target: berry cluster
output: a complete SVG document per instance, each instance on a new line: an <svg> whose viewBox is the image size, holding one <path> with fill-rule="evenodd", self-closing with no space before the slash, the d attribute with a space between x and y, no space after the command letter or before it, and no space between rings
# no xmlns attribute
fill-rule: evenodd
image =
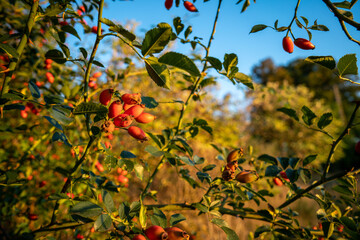
<svg viewBox="0 0 360 240"><path fill-rule="evenodd" d="M115 129L115 127L124 128L128 127L128 131L129 135L140 141L146 141L147 137L144 131L140 127L134 126L129 126L135 121L144 124L152 122L156 117L150 113L144 112L145 105L141 104L141 94L137 93L129 94L131 93L126 93L122 95L121 94L121 98L112 102L109 107L108 117L101 126L101 130L106 133L112 133ZM114 91L113 89L107 89L100 92L99 102L107 107L111 101Z"/></svg>
<svg viewBox="0 0 360 240"><path fill-rule="evenodd" d="M287 36L285 37L284 37L282 42L283 48L286 52L291 53L293 52L294 48L294 44L299 48L305 50L311 50L315 49L315 45L310 42L309 40L302 38L296 38L293 43L292 39L288 36Z"/></svg>
<svg viewBox="0 0 360 240"><path fill-rule="evenodd" d="M181 229L177 227L163 228L161 226L153 225L148 228L144 231L145 235L138 234L133 237L132 240L146 240L145 236L150 240L189 240L190 238L189 234Z"/></svg>
<svg viewBox="0 0 360 240"><path fill-rule="evenodd" d="M185 9L186 9L191 12L198 12L198 11L194 4L189 1L185 1L183 2ZM165 3L165 8L168 10L170 10L173 4L173 0L166 0Z"/></svg>
<svg viewBox="0 0 360 240"><path fill-rule="evenodd" d="M229 181L233 179L235 179L240 182L243 183L249 183L257 180L259 177L257 173L253 171L248 170L244 170L235 175L235 173L238 168L238 159L242 157L243 155L243 149L239 148L241 149L236 149L230 152L227 157L227 164L224 169L222 173L222 177L225 181Z"/></svg>

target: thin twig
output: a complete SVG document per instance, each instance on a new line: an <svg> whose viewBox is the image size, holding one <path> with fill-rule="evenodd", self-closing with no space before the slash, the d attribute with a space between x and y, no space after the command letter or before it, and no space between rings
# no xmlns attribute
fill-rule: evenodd
<svg viewBox="0 0 360 240"><path fill-rule="evenodd" d="M323 0L323 1L331 10L338 19L343 21L354 27L358 30L360 30L360 23L357 22L346 16L342 14L341 13L336 7L330 0Z"/></svg>

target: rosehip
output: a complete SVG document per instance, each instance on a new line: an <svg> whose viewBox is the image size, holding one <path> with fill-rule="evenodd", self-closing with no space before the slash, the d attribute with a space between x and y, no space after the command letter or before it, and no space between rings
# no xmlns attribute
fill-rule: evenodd
<svg viewBox="0 0 360 240"><path fill-rule="evenodd" d="M115 126L113 122L111 121L105 121L101 126L101 131L107 133L111 133L115 130Z"/></svg>
<svg viewBox="0 0 360 240"><path fill-rule="evenodd" d="M222 178L226 181L230 181L230 180L235 178L235 172L233 171L231 171L231 169L225 167L224 171L222 173Z"/></svg>
<svg viewBox="0 0 360 240"><path fill-rule="evenodd" d="M287 176L285 171L282 171L281 170L280 175L285 181L290 182L289 178Z"/></svg>
<svg viewBox="0 0 360 240"><path fill-rule="evenodd" d="M46 75L47 80L49 83L53 83L55 78L54 77L52 73L51 72L47 72Z"/></svg>
<svg viewBox="0 0 360 240"><path fill-rule="evenodd" d="M337 229L340 233L343 232L344 226L343 225L339 225L337 228Z"/></svg>
<svg viewBox="0 0 360 240"><path fill-rule="evenodd" d="M127 104L136 104L141 103L141 95L140 93L136 93L132 94L126 93L121 96L122 101Z"/></svg>
<svg viewBox="0 0 360 240"><path fill-rule="evenodd" d="M308 39L301 38L297 38L296 40L295 38L294 44L301 49L306 50L311 50L315 49L314 43L313 45L310 41L306 40Z"/></svg>
<svg viewBox="0 0 360 240"><path fill-rule="evenodd" d="M100 162L96 162L95 165L95 166L99 172L103 172L104 171L104 167L103 166Z"/></svg>
<svg viewBox="0 0 360 240"><path fill-rule="evenodd" d="M128 133L133 137L138 140L142 141L146 141L148 140L144 131L140 128L136 126L130 126L128 129Z"/></svg>
<svg viewBox="0 0 360 240"><path fill-rule="evenodd" d="M91 32L97 34L98 27L97 26L93 26L91 29Z"/></svg>
<svg viewBox="0 0 360 240"><path fill-rule="evenodd" d="M78 233L76 236L76 239L84 239L84 236L82 234Z"/></svg>
<svg viewBox="0 0 360 240"><path fill-rule="evenodd" d="M95 78L99 78L102 74L102 72L96 72L91 76Z"/></svg>
<svg viewBox="0 0 360 240"><path fill-rule="evenodd" d="M283 48L286 52L291 53L292 53L294 48L294 44L292 40L289 36L285 36L287 37L284 37L282 42Z"/></svg>
<svg viewBox="0 0 360 240"><path fill-rule="evenodd" d="M127 170L123 170L121 173L121 175L122 175L126 176L128 173L128 171Z"/></svg>
<svg viewBox="0 0 360 240"><path fill-rule="evenodd" d="M124 111L125 111L134 106L134 104L128 104L124 103L123 106Z"/></svg>
<svg viewBox="0 0 360 240"><path fill-rule="evenodd" d="M355 152L358 154L360 154L360 141L358 141L355 146Z"/></svg>
<svg viewBox="0 0 360 240"><path fill-rule="evenodd" d="M139 235L135 235L132 239L133 240L146 240L146 239L143 235L137 234Z"/></svg>
<svg viewBox="0 0 360 240"><path fill-rule="evenodd" d="M66 193L67 196L72 199L74 198L74 194L72 193Z"/></svg>
<svg viewBox="0 0 360 240"><path fill-rule="evenodd" d="M145 235L150 239L148 240L166 240L168 236L168 235L162 227L155 225L152 226L148 228L144 231Z"/></svg>
<svg viewBox="0 0 360 240"><path fill-rule="evenodd" d="M38 219L38 215L37 214L29 213L28 215L28 219L31 220L37 220Z"/></svg>
<svg viewBox="0 0 360 240"><path fill-rule="evenodd" d="M122 175L119 175L118 178L118 182L122 184L126 184L130 181L129 180L126 176Z"/></svg>
<svg viewBox="0 0 360 240"><path fill-rule="evenodd" d="M62 21L58 23L62 26L64 26L68 25L68 22L64 21Z"/></svg>
<svg viewBox="0 0 360 240"><path fill-rule="evenodd" d="M50 68L52 67L51 64L46 64L45 67L46 70L52 69Z"/></svg>
<svg viewBox="0 0 360 240"><path fill-rule="evenodd" d="M24 110L21 110L20 113L21 117L25 119L26 118L28 117L28 113Z"/></svg>
<svg viewBox="0 0 360 240"><path fill-rule="evenodd" d="M39 188L45 187L44 186L48 183L44 180L39 183Z"/></svg>
<svg viewBox="0 0 360 240"><path fill-rule="evenodd" d="M134 105L134 106L125 111L124 114L131 115L135 118L139 117L143 112L145 107L143 106L145 105Z"/></svg>
<svg viewBox="0 0 360 240"><path fill-rule="evenodd" d="M136 118L134 119L139 123L145 123L143 124L149 123L156 119L156 116L153 115L149 113L144 112L141 114Z"/></svg>
<svg viewBox="0 0 360 240"><path fill-rule="evenodd" d="M173 4L173 0L166 0L165 3L165 7L167 10L171 10L169 9L171 8Z"/></svg>
<svg viewBox="0 0 360 240"><path fill-rule="evenodd" d="M259 177L257 173L253 171L249 171L245 170L241 172L235 177L236 179L237 180L242 183L249 183L257 180Z"/></svg>
<svg viewBox="0 0 360 240"><path fill-rule="evenodd" d="M106 106L107 105L110 103L112 96L114 92L114 90L112 89L105 89L107 90L103 90L100 94L99 99L100 103Z"/></svg>
<svg viewBox="0 0 360 240"><path fill-rule="evenodd" d="M188 11L193 12L198 12L197 8L194 6L194 4L189 1L184 1L184 6Z"/></svg>
<svg viewBox="0 0 360 240"><path fill-rule="evenodd" d="M227 157L227 162L229 163L233 161L235 161L242 157L243 155L243 150L241 147L240 149L236 149L230 152Z"/></svg>
<svg viewBox="0 0 360 240"><path fill-rule="evenodd" d="M110 106L109 107L108 117L110 118L114 118L120 115L122 111L123 110L121 101L119 100L115 100L117 101L112 102Z"/></svg>
<svg viewBox="0 0 360 240"><path fill-rule="evenodd" d="M46 65L51 64L52 64L53 60L51 59L45 59L45 63Z"/></svg>
<svg viewBox="0 0 360 240"><path fill-rule="evenodd" d="M235 172L238 167L238 165L237 161L231 161L233 162L229 162L226 166L225 169L229 169L230 171Z"/></svg>
<svg viewBox="0 0 360 240"><path fill-rule="evenodd" d="M120 115L115 118L114 117L114 122L115 126L120 127L129 127L127 126L131 125L132 121L133 121L133 117L130 115L124 114L120 114Z"/></svg>
<svg viewBox="0 0 360 240"><path fill-rule="evenodd" d="M168 234L168 240L189 240L189 236L190 237L186 232L179 228L175 227L171 227L169 228L165 228L165 230Z"/></svg>
<svg viewBox="0 0 360 240"><path fill-rule="evenodd" d="M93 81L89 81L88 86L91 88L93 88L97 86L97 84Z"/></svg>
<svg viewBox="0 0 360 240"><path fill-rule="evenodd" d="M282 186L283 184L283 183L280 178L277 178L277 177L273 179L274 184L278 186Z"/></svg>

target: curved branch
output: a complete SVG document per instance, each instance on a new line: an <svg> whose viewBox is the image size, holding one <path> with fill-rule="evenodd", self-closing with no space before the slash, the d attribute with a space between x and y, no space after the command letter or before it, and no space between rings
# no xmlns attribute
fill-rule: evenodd
<svg viewBox="0 0 360 240"><path fill-rule="evenodd" d="M338 19L343 21L354 27L358 30L360 31L360 23L357 22L351 19L340 13L340 12L333 3L329 0L323 0L323 1L331 10Z"/></svg>
<svg viewBox="0 0 360 240"><path fill-rule="evenodd" d="M348 39L360 45L360 41L357 40L352 37L348 31L345 25L344 21L339 19L339 22L342 28L342 29L347 37L348 37Z"/></svg>

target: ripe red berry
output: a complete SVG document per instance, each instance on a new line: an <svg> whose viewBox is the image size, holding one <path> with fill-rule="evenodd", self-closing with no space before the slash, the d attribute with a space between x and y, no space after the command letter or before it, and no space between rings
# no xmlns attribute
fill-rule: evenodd
<svg viewBox="0 0 360 240"><path fill-rule="evenodd" d="M99 99L100 103L106 106L107 105L110 103L114 90L112 89L105 89L107 90L103 90L100 94Z"/></svg>
<svg viewBox="0 0 360 240"><path fill-rule="evenodd" d="M284 37L282 42L283 48L286 52L291 53L293 52L294 48L294 44L292 40L289 36L285 36L287 37Z"/></svg>
<svg viewBox="0 0 360 240"><path fill-rule="evenodd" d="M58 23L62 26L64 26L68 25L68 22L64 21L62 21Z"/></svg>
<svg viewBox="0 0 360 240"><path fill-rule="evenodd" d="M147 141L147 138L145 132L140 128L136 126L130 126L128 129L128 133L133 137L138 140L143 141Z"/></svg>
<svg viewBox="0 0 360 240"><path fill-rule="evenodd" d="M39 183L39 188L45 187L44 186L48 183L44 180Z"/></svg>
<svg viewBox="0 0 360 240"><path fill-rule="evenodd" d="M165 7L167 10L171 10L169 9L171 8L173 4L173 0L166 0L165 3Z"/></svg>
<svg viewBox="0 0 360 240"><path fill-rule="evenodd" d="M139 123L145 123L143 124L149 123L156 119L156 116L153 115L149 113L144 112L142 113L136 118L134 119Z"/></svg>
<svg viewBox="0 0 360 240"><path fill-rule="evenodd" d="M124 111L125 111L132 107L133 106L135 105L133 104L128 104L124 103L123 106Z"/></svg>
<svg viewBox="0 0 360 240"><path fill-rule="evenodd" d="M55 78L54 77L52 73L50 72L46 72L46 76L47 80L49 83L53 83Z"/></svg>
<svg viewBox="0 0 360 240"><path fill-rule="evenodd" d="M306 40L308 39L301 38L297 38L296 40L295 38L294 44L301 49L306 50L311 50L315 49L314 43L313 45L310 41Z"/></svg>
<svg viewBox="0 0 360 240"><path fill-rule="evenodd" d="M285 171L281 171L280 174L280 175L285 181L290 182L289 177L288 179L287 175Z"/></svg>
<svg viewBox="0 0 360 240"><path fill-rule="evenodd" d="M122 175L119 175L118 178L118 182L122 184L126 184L130 181L129 180L126 176Z"/></svg>
<svg viewBox="0 0 360 240"><path fill-rule="evenodd" d="M93 26L91 29L91 32L97 34L98 28L97 26Z"/></svg>
<svg viewBox="0 0 360 240"><path fill-rule="evenodd" d="M355 146L355 152L358 154L360 154L360 141L358 141Z"/></svg>
<svg viewBox="0 0 360 240"><path fill-rule="evenodd" d="M96 72L91 76L94 78L99 78L102 74L102 72Z"/></svg>
<svg viewBox="0 0 360 240"><path fill-rule="evenodd" d="M84 236L82 234L78 233L76 236L76 239L80 239L78 240L84 239Z"/></svg>
<svg viewBox="0 0 360 240"><path fill-rule="evenodd" d="M283 184L283 183L280 178L277 178L277 177L273 179L274 184L278 186L282 186Z"/></svg>
<svg viewBox="0 0 360 240"><path fill-rule="evenodd" d="M95 165L95 166L99 172L103 172L104 171L104 167L103 166L100 162L96 162Z"/></svg>
<svg viewBox="0 0 360 240"><path fill-rule="evenodd" d="M130 126L133 120L133 117L130 115L125 114L121 114L115 118L114 119L114 125L118 127L126 127Z"/></svg>
<svg viewBox="0 0 360 240"><path fill-rule="evenodd" d="M194 6L194 4L189 1L184 1L184 6L188 11L193 12L198 12L197 8Z"/></svg>
<svg viewBox="0 0 360 240"><path fill-rule="evenodd" d="M190 237L186 232L179 228L175 227L171 227L169 228L165 228L166 233L167 231L168 236L168 240L188 240Z"/></svg>
<svg viewBox="0 0 360 240"><path fill-rule="evenodd" d="M153 225L145 230L145 234L149 239L150 240L166 240L168 236L168 235L162 227L155 225Z"/></svg>
<svg viewBox="0 0 360 240"><path fill-rule="evenodd" d="M236 175L236 180L242 183L249 183L255 181L259 178L258 174L256 172L244 170L245 171L243 171Z"/></svg>
<svg viewBox="0 0 360 240"><path fill-rule="evenodd" d="M114 118L120 115L122 111L123 110L121 101L119 100L115 100L117 101L112 102L109 107L108 117L110 118Z"/></svg>
<svg viewBox="0 0 360 240"><path fill-rule="evenodd" d="M124 114L131 115L135 118L139 117L143 112L145 107L143 106L145 105L135 105L133 106L124 112Z"/></svg>
<svg viewBox="0 0 360 240"><path fill-rule="evenodd" d="M132 105L141 103L141 95L140 93L136 93L132 94L126 93L121 96L122 101L126 104L130 104Z"/></svg>
<svg viewBox="0 0 360 240"><path fill-rule="evenodd" d="M139 235L135 235L132 239L133 240L146 240L146 239L143 235L137 234Z"/></svg>
<svg viewBox="0 0 360 240"><path fill-rule="evenodd" d="M29 213L28 215L28 219L31 220L37 220L38 219L38 215L37 214Z"/></svg>
<svg viewBox="0 0 360 240"><path fill-rule="evenodd" d="M20 113L21 117L25 119L28 117L28 113L24 110L21 110Z"/></svg>
<svg viewBox="0 0 360 240"><path fill-rule="evenodd" d="M46 65L51 64L52 64L53 60L51 59L46 59L45 62Z"/></svg>

